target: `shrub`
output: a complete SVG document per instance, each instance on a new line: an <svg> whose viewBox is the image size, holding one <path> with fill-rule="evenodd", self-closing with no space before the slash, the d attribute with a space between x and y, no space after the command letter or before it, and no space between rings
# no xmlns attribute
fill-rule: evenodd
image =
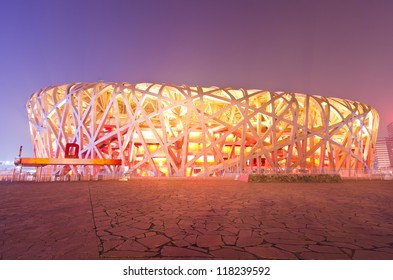
<svg viewBox="0 0 393 280"><path fill-rule="evenodd" d="M341 176L337 174L250 174L249 177L248 182L263 183L277 182L278 183L294 183L298 182L303 183L337 183L342 182Z"/></svg>

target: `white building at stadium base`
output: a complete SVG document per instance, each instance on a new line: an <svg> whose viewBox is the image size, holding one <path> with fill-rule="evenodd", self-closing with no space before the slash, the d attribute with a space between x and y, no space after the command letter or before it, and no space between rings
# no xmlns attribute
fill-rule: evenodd
<svg viewBox="0 0 393 280"><path fill-rule="evenodd" d="M85 159L121 159L121 167L118 171L129 175L165 176L208 176L239 172L274 172L281 173L310 172L321 173L348 170L367 170L373 166L375 142L377 137L379 118L376 110L365 104L348 100L295 93L273 92L262 90L236 90L227 88L182 86L142 83L137 84L99 82L68 84L48 87L35 92L27 103L28 116L35 157L40 158L66 158L66 146L70 143L78 146L76 158ZM98 174L100 166L81 166L72 170L81 174ZM64 167L54 165L47 170L53 174ZM114 167L105 166L112 172Z"/></svg>
<svg viewBox="0 0 393 280"><path fill-rule="evenodd" d="M376 146L375 151L376 149L375 158L378 169L390 169L393 165L393 138L388 137L384 137L382 138L378 138L376 142Z"/></svg>

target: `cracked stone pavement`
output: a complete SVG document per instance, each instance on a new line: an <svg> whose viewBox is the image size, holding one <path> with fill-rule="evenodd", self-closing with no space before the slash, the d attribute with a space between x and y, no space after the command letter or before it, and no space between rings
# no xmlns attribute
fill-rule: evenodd
<svg viewBox="0 0 393 280"><path fill-rule="evenodd" d="M228 179L152 178L137 178L126 182L108 181L38 183L0 183L0 259L210 259L333 259L337 260L354 259L384 259L393 260L393 181L347 180L338 184L315 183L247 183Z"/></svg>

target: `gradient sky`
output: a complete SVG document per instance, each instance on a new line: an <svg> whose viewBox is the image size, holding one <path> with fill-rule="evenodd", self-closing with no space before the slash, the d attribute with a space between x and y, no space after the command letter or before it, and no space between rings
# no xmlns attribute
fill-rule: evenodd
<svg viewBox="0 0 393 280"><path fill-rule="evenodd" d="M0 160L12 160L17 156L20 144L24 146L23 157L33 156L25 104L34 91L50 85L89 81L126 81L132 83L149 82L256 89L277 90L344 98L369 104L379 111L381 119L379 135L386 136L386 127L393 119L393 1L329 0L324 1L312 0L283 1L277 0L240 0L236 1L198 0L98 0L94 1L72 0L38 0L32 1L0 0L0 118L2 127L0 141Z"/></svg>

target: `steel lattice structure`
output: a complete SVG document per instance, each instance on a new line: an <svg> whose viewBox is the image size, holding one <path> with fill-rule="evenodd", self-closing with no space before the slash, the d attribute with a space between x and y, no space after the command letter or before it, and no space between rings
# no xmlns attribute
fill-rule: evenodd
<svg viewBox="0 0 393 280"><path fill-rule="evenodd" d="M181 176L206 175L218 175L227 172L241 172L254 169L288 173L309 170L316 172L340 171L345 169L364 170L372 167L379 120L377 112L368 105L343 99L292 93L210 87L210 88L142 83L136 84L99 82L95 83L79 83L47 87L34 93L27 104L31 135L36 157L63 158L67 142L80 145L79 158L122 159L122 172L130 174ZM91 167L78 172L98 172Z"/></svg>

